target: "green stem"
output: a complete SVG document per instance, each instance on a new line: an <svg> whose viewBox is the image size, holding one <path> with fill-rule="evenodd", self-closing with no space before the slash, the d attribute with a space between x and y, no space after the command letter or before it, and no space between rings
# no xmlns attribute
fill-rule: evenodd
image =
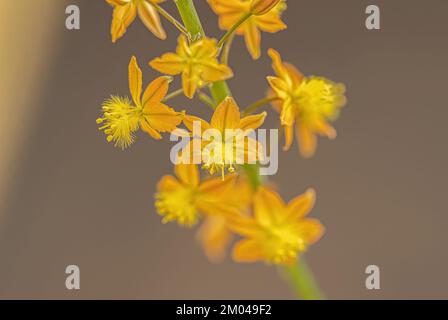
<svg viewBox="0 0 448 320"><path fill-rule="evenodd" d="M198 15L192 0L174 0L181 16L184 24L190 34L194 35L193 40L197 40L205 36L205 33ZM219 81L212 84L210 90L213 97L217 104L223 101L226 97L231 95L230 89L225 81Z"/></svg>
<svg viewBox="0 0 448 320"><path fill-rule="evenodd" d="M244 113L244 116L250 115L251 114L259 108L274 101L278 99L277 97L269 97L260 100L254 103L245 109Z"/></svg>
<svg viewBox="0 0 448 320"><path fill-rule="evenodd" d="M214 110L216 107L216 102L209 96L203 92L199 92L198 97L200 100L209 106Z"/></svg>
<svg viewBox="0 0 448 320"><path fill-rule="evenodd" d="M176 97L182 94L183 94L184 90L183 89L179 89L177 90L172 92L167 95L166 96L162 101L163 102L167 102L167 101Z"/></svg>
<svg viewBox="0 0 448 320"><path fill-rule="evenodd" d="M188 32L190 33L192 41L195 41L205 36L205 33L196 10L194 4L192 0L174 0L180 14L183 22Z"/></svg>
<svg viewBox="0 0 448 320"><path fill-rule="evenodd" d="M151 4L160 14L161 15L176 27L178 30L189 38L190 36L189 32L188 31L182 24L164 9L159 5L155 3L151 3Z"/></svg>
<svg viewBox="0 0 448 320"><path fill-rule="evenodd" d="M253 14L254 13L250 12L246 14L231 27L221 39L218 44L218 47L221 48L224 44L229 38L229 37L233 35L237 29L253 15Z"/></svg>
<svg viewBox="0 0 448 320"><path fill-rule="evenodd" d="M301 256L297 265L281 267L280 271L294 291L296 295L304 300L324 300L325 298L320 290L318 285L311 270L306 262L304 256Z"/></svg>

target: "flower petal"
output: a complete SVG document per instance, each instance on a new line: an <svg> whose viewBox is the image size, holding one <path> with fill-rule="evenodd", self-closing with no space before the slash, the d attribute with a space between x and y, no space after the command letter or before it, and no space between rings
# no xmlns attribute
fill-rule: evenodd
<svg viewBox="0 0 448 320"><path fill-rule="evenodd" d="M160 57L156 58L149 62L149 65L154 69L162 73L169 75L177 75L182 73L185 64L185 60L177 54L173 53L166 53Z"/></svg>
<svg viewBox="0 0 448 320"><path fill-rule="evenodd" d="M180 179L180 181L186 185L194 186L195 187L199 185L200 176L199 175L199 171L197 167L197 165L191 164L177 164L175 167L175 172L176 176Z"/></svg>
<svg viewBox="0 0 448 320"><path fill-rule="evenodd" d="M172 80L173 80L172 77L166 76L162 76L157 78L149 84L145 91L143 95L143 106L144 106L148 103L156 102L160 102L166 95L169 89L169 85Z"/></svg>
<svg viewBox="0 0 448 320"><path fill-rule="evenodd" d="M308 158L312 157L314 154L317 146L317 142L315 134L306 126L302 124L297 124L296 129L296 133L297 139L299 143L299 150L303 157Z"/></svg>
<svg viewBox="0 0 448 320"><path fill-rule="evenodd" d="M258 241L251 239L242 240L235 244L232 254L233 259L237 262L254 262L258 261L263 260L264 254L262 249Z"/></svg>
<svg viewBox="0 0 448 320"><path fill-rule="evenodd" d="M284 127L285 139L285 144L283 148L284 151L288 151L290 148L293 142L294 127L292 126L282 126Z"/></svg>
<svg viewBox="0 0 448 320"><path fill-rule="evenodd" d="M269 226L275 223L281 219L285 212L285 204L277 192L265 187L261 187L258 191L254 196L254 214L255 218L260 225L265 226Z"/></svg>
<svg viewBox="0 0 448 320"><path fill-rule="evenodd" d="M137 60L135 56L134 55L131 59L129 66L129 84L130 92L132 96L134 102L138 107L141 103L140 98L141 97L142 85L142 72L138 65Z"/></svg>
<svg viewBox="0 0 448 320"><path fill-rule="evenodd" d="M260 32L255 22L248 20L244 25L244 33L246 45L249 52L254 60L260 59L259 58L261 54L260 52L261 38Z"/></svg>
<svg viewBox="0 0 448 320"><path fill-rule="evenodd" d="M199 188L199 192L201 193L201 197L204 197L209 199L220 200L224 200L223 197L234 185L236 176L234 175L227 175L224 180L220 178L211 178L202 182Z"/></svg>
<svg viewBox="0 0 448 320"><path fill-rule="evenodd" d="M191 133L197 133L195 132L194 132L194 128L195 124L199 128L198 124L200 124L200 132L201 136L204 131L210 129L210 124L204 120L198 117L189 115L185 115L183 119L183 122L184 124Z"/></svg>
<svg viewBox="0 0 448 320"><path fill-rule="evenodd" d="M239 128L243 130L249 130L253 129L254 130L260 127L264 122L267 115L267 114L268 113L264 112L259 114L245 117L240 121Z"/></svg>
<svg viewBox="0 0 448 320"><path fill-rule="evenodd" d="M316 219L305 219L298 224L297 228L300 235L304 240L307 244L312 244L316 242L321 238L325 231L325 227L321 224L321 222Z"/></svg>
<svg viewBox="0 0 448 320"><path fill-rule="evenodd" d="M259 28L265 32L274 33L287 29L287 25L281 20L281 15L273 10L273 11L269 12L269 13L262 16L256 17L256 21Z"/></svg>
<svg viewBox="0 0 448 320"><path fill-rule="evenodd" d="M193 98L195 94L200 80L196 73L194 72L193 65L189 64L184 68L182 75L182 83L184 91L185 96L191 99Z"/></svg>
<svg viewBox="0 0 448 320"><path fill-rule="evenodd" d="M316 197L316 193L314 189L310 188L303 194L296 197L289 202L287 206L288 220L292 221L300 219L306 216L310 212L313 207L315 203Z"/></svg>
<svg viewBox="0 0 448 320"><path fill-rule="evenodd" d="M114 43L125 34L126 31L129 26L135 19L137 12L137 7L131 2L129 2L124 5L119 5L115 6L112 19L111 30L112 42Z"/></svg>
<svg viewBox="0 0 448 320"><path fill-rule="evenodd" d="M212 262L221 262L225 256L225 252L232 238L232 234L227 227L225 218L218 216L208 216L200 228L198 232L197 237L208 259Z"/></svg>
<svg viewBox="0 0 448 320"><path fill-rule="evenodd" d="M182 122L182 114L175 111L171 108L164 104L159 102L155 102L153 103L147 103L144 109L144 117L151 127L160 132L171 132L175 130L178 125Z"/></svg>
<svg viewBox="0 0 448 320"><path fill-rule="evenodd" d="M162 138L162 137L159 132L158 132L150 126L150 124L144 119L140 121L140 125L141 129L147 133L152 137L157 140L163 139Z"/></svg>
<svg viewBox="0 0 448 320"><path fill-rule="evenodd" d="M166 39L166 34L161 24L160 18L158 13L156 9L149 2L145 1L140 1L138 8L138 13L140 18L147 28L157 37L162 40Z"/></svg>
<svg viewBox="0 0 448 320"><path fill-rule="evenodd" d="M211 127L219 130L223 132L227 129L234 129L238 128L240 121L240 113L239 108L235 101L232 97L226 97L218 106L215 110L211 120Z"/></svg>

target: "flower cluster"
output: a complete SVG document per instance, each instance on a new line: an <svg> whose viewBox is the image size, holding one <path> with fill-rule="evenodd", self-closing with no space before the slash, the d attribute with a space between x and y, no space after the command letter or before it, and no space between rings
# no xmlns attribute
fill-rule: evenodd
<svg viewBox="0 0 448 320"><path fill-rule="evenodd" d="M160 141L163 133L185 136L191 140L183 152L179 153L174 168L174 175L164 175L158 184L155 199L155 206L164 223L175 222L186 228L201 224L196 236L210 261L221 261L234 238L239 237L232 250L233 260L240 262L264 261L269 264L291 265L314 243L323 235L324 228L319 221L308 217L317 197L313 188L285 203L272 184L258 175L258 164L263 158L263 145L250 134L263 125L268 112L253 113L270 103L279 114L279 124L285 131L285 151L291 147L295 131L301 154L305 157L311 157L316 152L317 134L334 140L336 132L331 123L338 117L340 110L346 103L344 86L322 77L304 75L293 65L282 61L280 54L274 48L268 51L275 74L267 77L268 94L242 111L232 96L225 81L235 75L228 63L228 53L235 35L243 36L252 59L261 57L261 31L275 33L288 28L281 18L286 8L286 0L207 0L211 8L219 17L219 25L225 32L220 40L189 32L187 20L197 18L195 12L183 18L185 26L161 7L162 0L106 0L113 8L111 32L113 42L122 37L137 15L151 32L161 39L167 38L158 14L166 18L181 32L175 49L149 61L149 66L163 75L150 82L143 93L142 72L134 56L129 63L129 88L131 97L112 96L103 103L101 116L97 120L100 130L104 131L107 140L123 150L132 144L139 129ZM197 98L212 108L210 120L205 120L185 111L177 111L167 105L170 99L182 94L191 99ZM169 92L169 87L173 77L181 75L182 88ZM239 132L237 138L232 132ZM177 0L176 4L187 1Z"/></svg>

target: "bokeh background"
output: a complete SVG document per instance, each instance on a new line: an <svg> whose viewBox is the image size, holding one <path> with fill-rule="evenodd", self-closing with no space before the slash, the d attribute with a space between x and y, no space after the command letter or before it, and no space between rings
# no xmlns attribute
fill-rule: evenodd
<svg viewBox="0 0 448 320"><path fill-rule="evenodd" d="M222 264L209 264L198 245L193 231L181 229L173 224L163 226L153 207L153 196L158 178L173 171L168 156L171 143L155 141L141 133L135 146L123 152L107 143L95 124L103 100L111 94L128 94L127 67L131 55L136 54L143 69L145 83L158 75L145 64L152 58L174 48L177 32L165 22L170 40L159 41L137 20L122 40L113 46L108 35L112 9L103 0L41 0L37 6L34 0L0 1L0 140L0 298L204 299L228 298L241 299L292 299L288 286L279 279L275 269L259 264L236 264L228 259ZM312 215L322 220L328 229L322 240L311 248L307 256L327 296L334 299L448 298L447 215L446 186L448 155L446 144L448 46L446 16L448 1L289 0L289 8L284 17L290 29L275 35L263 34L263 51L272 46L281 51L285 59L295 63L306 74L322 75L347 84L349 103L336 125L339 135L335 141L320 140L318 152L312 160L301 160L295 148L281 155L279 172L273 179L287 200L313 185L318 191L318 202ZM252 62L239 37L232 52L231 64L237 76L230 84L241 107L259 99L267 87L265 76L272 74L266 53L260 61ZM208 35L218 36L217 20L204 0L195 0ZM81 8L81 31L65 30L65 6L76 3ZM364 25L367 4L378 4L381 9L381 31L367 31ZM364 286L366 265L377 264L381 270L381 291L367 291ZM81 291L65 290L65 267L71 263L81 267ZM177 108L204 115L210 112L199 103L180 98L171 103ZM265 126L273 129L278 123L274 112ZM165 7L174 13L174 4L169 0Z"/></svg>

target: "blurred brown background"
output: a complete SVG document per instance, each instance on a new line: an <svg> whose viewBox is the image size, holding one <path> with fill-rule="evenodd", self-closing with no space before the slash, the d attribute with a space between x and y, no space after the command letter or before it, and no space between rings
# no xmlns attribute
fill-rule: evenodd
<svg viewBox="0 0 448 320"><path fill-rule="evenodd" d="M275 269L259 264L240 265L228 260L222 264L209 264L195 241L194 231L181 229L173 224L163 226L153 207L153 196L158 179L172 170L168 155L170 143L153 141L142 133L133 148L123 152L107 143L95 124L103 100L111 94L128 94L127 65L131 55L136 54L143 69L145 84L157 74L146 65L151 58L173 49L177 32L165 22L170 39L164 42L157 40L137 20L116 46L111 43L109 33L111 8L102 0L45 0L37 7L34 0L14 1L0 0L1 131L0 178L0 298L140 298L144 299L225 298L292 298L288 287L278 278ZM444 0L419 1L291 0L284 18L290 29L275 35L263 34L263 51L272 46L281 51L285 59L293 62L307 74L323 75L347 85L349 104L336 124L340 136L333 142L320 139L317 155L311 160L300 159L295 149L281 155L279 174L273 178L287 200L311 186L318 188L318 203L312 215L322 220L328 229L325 237L306 254L327 296L335 299L448 298L447 216L446 193L447 161L445 122L448 114L446 95L448 63L447 22L448 2ZM267 87L265 76L272 74L268 57L252 62L239 37L232 53L231 64L237 76L230 84L240 105L245 106L259 98ZM382 27L381 31L369 31L364 27L365 9L368 4L380 4ZM381 291L366 291L364 269L371 263L381 267ZM81 10L81 31L65 30L65 6L78 3ZM81 291L65 290L65 267L71 263L81 267ZM197 6L209 35L218 35L217 20L204 0L196 0ZM187 108L192 112L205 115L209 112L202 104L180 98L172 104L178 109ZM266 127L275 127L277 120L273 112ZM174 5L168 0L167 9L173 13Z"/></svg>

